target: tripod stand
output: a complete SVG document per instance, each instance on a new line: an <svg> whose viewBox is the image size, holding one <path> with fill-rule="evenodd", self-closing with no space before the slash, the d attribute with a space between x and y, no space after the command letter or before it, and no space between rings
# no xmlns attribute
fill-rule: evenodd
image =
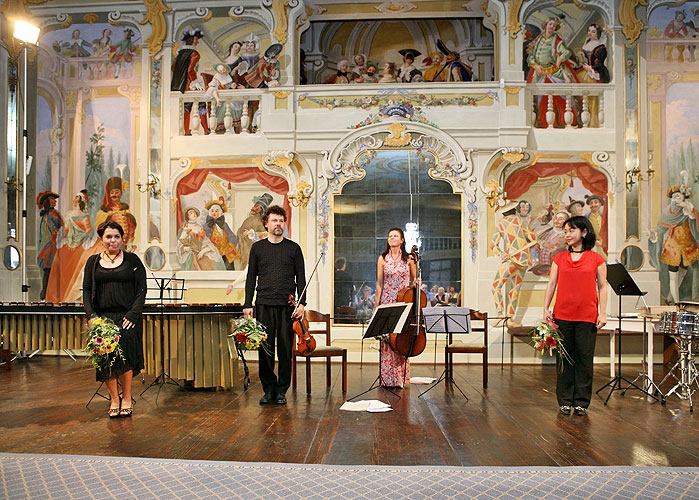
<svg viewBox="0 0 699 500"><path fill-rule="evenodd" d="M626 295L633 296L643 296L647 292L642 292L621 263L607 265L607 280L618 297L618 327L615 332L618 339L618 362L617 375L611 379L608 383L598 389L595 394L598 394L607 387L611 388L604 403L606 406L614 390L621 390L623 396L629 388L634 388L653 398L657 401L657 397L621 375L622 361L622 325L621 304L622 296ZM627 388L622 387L622 381L628 384Z"/></svg>
<svg viewBox="0 0 699 500"><path fill-rule="evenodd" d="M363 338L377 338L385 336L392 332L401 331L407 319L413 304L407 303L393 303L379 305L370 321ZM388 392L401 399L401 396L387 388L383 385L383 381L381 373L381 364L383 357L381 349L379 352L379 374L368 389L346 400L351 401L377 388Z"/></svg>
<svg viewBox="0 0 699 500"><path fill-rule="evenodd" d="M161 368L160 372L153 382L149 385L141 392L141 396L152 387L158 385L158 390L155 401L157 406L157 400L163 385L168 384L175 385L178 387L182 387L177 381L170 377L165 368L165 349L164 345L165 341L164 328L164 293L166 289L169 292L175 292L176 296L174 300L182 300L184 289L184 279L179 279L174 277L166 278L158 278L154 276L151 278L157 286L157 288L150 288L147 290L154 290L159 292L160 326L160 352ZM171 287L171 282L176 285ZM182 285L179 287L175 286L178 284ZM170 299L174 298L171 295Z"/></svg>
<svg viewBox="0 0 699 500"><path fill-rule="evenodd" d="M469 308L462 307L436 308L424 309L423 314L425 318L425 323L426 333L445 333L448 346L451 334L456 333L460 333L467 334L471 332L470 323L470 312ZM420 398L443 381L453 384L467 401L469 399L456 383L447 368L448 361L445 359L445 368L437 381L432 384L429 388L419 394L418 398Z"/></svg>

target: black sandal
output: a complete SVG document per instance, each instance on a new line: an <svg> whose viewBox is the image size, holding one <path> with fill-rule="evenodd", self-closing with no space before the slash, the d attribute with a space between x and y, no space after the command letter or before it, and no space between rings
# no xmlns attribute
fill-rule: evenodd
<svg viewBox="0 0 699 500"><path fill-rule="evenodd" d="M120 397L119 400L119 407L115 408L110 407L108 411L108 415L110 419L117 418L119 418L121 409L121 404L122 402Z"/></svg>
<svg viewBox="0 0 699 500"><path fill-rule="evenodd" d="M129 407L131 408L120 408L119 413L119 417L126 418L131 417L133 412L133 406Z"/></svg>

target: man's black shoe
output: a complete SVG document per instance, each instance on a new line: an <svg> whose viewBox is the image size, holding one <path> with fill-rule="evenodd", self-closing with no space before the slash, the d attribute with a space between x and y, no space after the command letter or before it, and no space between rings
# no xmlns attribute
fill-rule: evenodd
<svg viewBox="0 0 699 500"><path fill-rule="evenodd" d="M276 397L275 402L276 404L281 405L285 405L287 404L287 400L284 394L278 394Z"/></svg>
<svg viewBox="0 0 699 500"><path fill-rule="evenodd" d="M271 404L275 401L275 397L273 393L267 392L266 392L259 402L260 405L266 405Z"/></svg>

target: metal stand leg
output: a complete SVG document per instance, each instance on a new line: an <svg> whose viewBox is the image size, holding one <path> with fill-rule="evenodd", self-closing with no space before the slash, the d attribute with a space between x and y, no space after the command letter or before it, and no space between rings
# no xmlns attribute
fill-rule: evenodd
<svg viewBox="0 0 699 500"><path fill-rule="evenodd" d="M382 352L379 346L379 374L368 389L352 397L347 399L347 401L351 401L375 389L383 390L395 396L399 399L403 398L393 391L382 385L383 380L381 376L381 370Z"/></svg>
<svg viewBox="0 0 699 500"><path fill-rule="evenodd" d="M74 362L77 360L75 356L72 352L71 350L67 349L63 349L63 352L69 356L72 360Z"/></svg>

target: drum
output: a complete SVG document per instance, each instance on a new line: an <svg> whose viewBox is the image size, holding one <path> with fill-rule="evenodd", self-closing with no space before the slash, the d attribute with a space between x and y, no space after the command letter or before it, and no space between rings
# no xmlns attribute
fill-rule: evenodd
<svg viewBox="0 0 699 500"><path fill-rule="evenodd" d="M664 312L661 316L660 328L663 333L672 336L688 337L699 336L699 317L696 313L685 311L678 311L676 312Z"/></svg>

